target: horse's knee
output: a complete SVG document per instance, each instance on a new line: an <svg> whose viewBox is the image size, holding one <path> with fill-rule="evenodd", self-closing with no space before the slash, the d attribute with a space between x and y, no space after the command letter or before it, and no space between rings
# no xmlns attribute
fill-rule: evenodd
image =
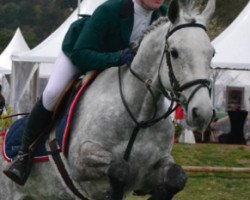
<svg viewBox="0 0 250 200"><path fill-rule="evenodd" d="M79 157L75 158L74 159L73 161L77 169L73 172L72 176L85 181L97 179L106 175L106 172L112 160L112 154L104 149L101 145L88 141L83 143L79 150Z"/></svg>
<svg viewBox="0 0 250 200"><path fill-rule="evenodd" d="M80 149L79 155L82 155L79 157L82 157L82 160L78 160L84 165L90 167L97 167L106 166L110 165L112 158L112 154L104 149L100 144L91 142L92 141L87 141L83 143Z"/></svg>

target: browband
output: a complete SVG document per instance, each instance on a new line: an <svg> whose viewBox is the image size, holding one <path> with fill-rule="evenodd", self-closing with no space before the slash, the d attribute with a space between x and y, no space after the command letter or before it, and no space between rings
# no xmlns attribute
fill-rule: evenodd
<svg viewBox="0 0 250 200"><path fill-rule="evenodd" d="M170 37L173 33L180 29L188 27L196 27L201 28L206 31L207 31L207 29L204 25L195 23L189 23L185 24L182 24L176 27L169 32L168 33L166 37L166 38Z"/></svg>

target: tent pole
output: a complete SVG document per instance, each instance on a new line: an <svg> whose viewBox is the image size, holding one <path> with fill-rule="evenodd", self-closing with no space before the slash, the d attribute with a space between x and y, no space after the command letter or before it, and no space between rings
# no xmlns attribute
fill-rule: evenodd
<svg viewBox="0 0 250 200"><path fill-rule="evenodd" d="M213 107L215 110L215 78L216 80L215 75L213 72L212 77L213 75L212 82L212 101Z"/></svg>
<svg viewBox="0 0 250 200"><path fill-rule="evenodd" d="M80 16L80 8L81 0L78 0L77 7L78 7L77 10L77 18L81 17Z"/></svg>

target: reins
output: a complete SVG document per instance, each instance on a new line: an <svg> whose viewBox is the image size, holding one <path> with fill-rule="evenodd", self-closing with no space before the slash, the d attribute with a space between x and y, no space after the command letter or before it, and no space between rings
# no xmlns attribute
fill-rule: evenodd
<svg viewBox="0 0 250 200"><path fill-rule="evenodd" d="M1 119L5 120L3 119L6 119L18 116L26 116L30 114L31 113L18 113L16 114L8 115L1 118Z"/></svg>
<svg viewBox="0 0 250 200"><path fill-rule="evenodd" d="M132 149L134 143L138 133L141 128L146 128L152 126L163 119L169 116L177 107L176 105L173 109L174 103L174 101L171 101L170 105L166 113L161 116L157 118L156 119L157 111L157 103L155 99L155 96L151 88L151 85L145 82L140 78L138 79L140 80L145 83L146 83L145 85L148 90L152 96L155 107L155 110L152 118L148 120L139 122L134 115L130 109L126 101L123 93L121 77L121 68L118 69L119 84L119 88L120 94L123 104L125 107L130 116L136 125L134 129L133 130L123 157L124 160L127 161L129 160L129 157L131 153ZM140 76L135 75L134 70L133 72L131 71L135 76L136 77L138 78Z"/></svg>
<svg viewBox="0 0 250 200"><path fill-rule="evenodd" d="M167 43L168 38L175 32L183 28L194 27L201 28L206 31L206 27L201 24L189 23L180 25L169 31L166 37L166 44L163 52L158 70L158 78L160 89L155 88L151 85L152 81L151 79L144 80L131 68L131 64L129 67L130 72L140 81L145 84L146 89L148 90L152 97L154 106L154 112L151 119L144 121L139 122L134 115L128 105L126 101L123 93L121 75L121 67L118 68L119 86L120 94L123 104L129 115L134 122L136 126L134 128L126 148L123 158L126 161L128 161L136 138L140 129L143 128L147 128L154 125L163 119L168 117L172 112L174 112L178 105L174 106L174 102L177 101L187 108L189 103L199 89L206 87L209 91L210 96L211 94L211 81L208 79L197 79L186 83L182 85L180 85L174 73L173 67L171 61L171 55ZM170 105L166 113L161 116L156 118L158 110L157 109L157 103L156 98L152 89L153 88L159 91L165 97L171 101ZM172 87L172 90L168 92L164 87L162 81L160 74L163 61L164 55L166 55L167 64L169 69L169 75L170 83ZM181 92L193 86L197 86L190 95L187 100L182 98Z"/></svg>

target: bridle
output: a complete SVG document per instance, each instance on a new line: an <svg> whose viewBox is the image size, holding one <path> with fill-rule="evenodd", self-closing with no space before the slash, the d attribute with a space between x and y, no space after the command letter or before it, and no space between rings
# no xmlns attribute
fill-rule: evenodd
<svg viewBox="0 0 250 200"><path fill-rule="evenodd" d="M119 84L120 95L123 103L128 113L136 125L132 133L126 148L123 158L126 161L128 161L135 140L138 133L141 128L146 128L152 126L157 123L163 119L168 117L172 112L174 112L178 105L174 106L174 102L177 101L183 106L187 109L189 103L194 96L196 92L198 92L201 88L206 87L209 91L210 96L211 94L211 81L208 79L197 79L186 83L181 86L174 73L174 72L171 60L171 54L167 42L169 37L174 33L182 28L195 27L204 29L206 32L206 27L201 24L193 23L189 23L187 24L183 24L176 27L167 33L165 40L166 40L166 44L163 52L158 70L158 79L160 87L159 92L163 94L166 98L170 100L170 105L166 113L156 119L157 113L157 102L155 96L152 89L158 89L153 87L151 79L144 80L142 77L131 68L131 64L129 67L131 73L140 81L144 83L147 89L150 93L153 99L154 105L155 110L151 119L144 121L138 121L130 109L124 97L122 86L121 75L121 66L118 70ZM167 92L163 85L162 80L160 74L162 66L164 56L166 56L167 64L169 68L169 76L170 82L172 89L170 92ZM194 86L196 86L192 92L187 100L183 98L182 91Z"/></svg>
<svg viewBox="0 0 250 200"><path fill-rule="evenodd" d="M178 101L181 105L187 109L188 109L188 105L191 100L194 96L196 92L197 92L202 88L207 88L209 92L210 97L211 95L211 80L209 79L198 79L190 81L181 85L180 84L175 75L174 72L171 60L171 54L168 43L167 41L172 34L181 29L191 27L201 28L206 31L206 27L201 24L193 23L186 23L188 24L183 24L176 27L167 33L166 38L166 43L164 51L162 56L161 61L158 72L158 78L161 90L163 92L164 96L168 98L170 100ZM166 92L164 87L162 83L162 80L160 74L164 55L166 55L167 64L169 69L169 76L170 82L172 89L170 92L170 95ZM182 91L194 86L196 86L195 88L187 99L182 95Z"/></svg>

